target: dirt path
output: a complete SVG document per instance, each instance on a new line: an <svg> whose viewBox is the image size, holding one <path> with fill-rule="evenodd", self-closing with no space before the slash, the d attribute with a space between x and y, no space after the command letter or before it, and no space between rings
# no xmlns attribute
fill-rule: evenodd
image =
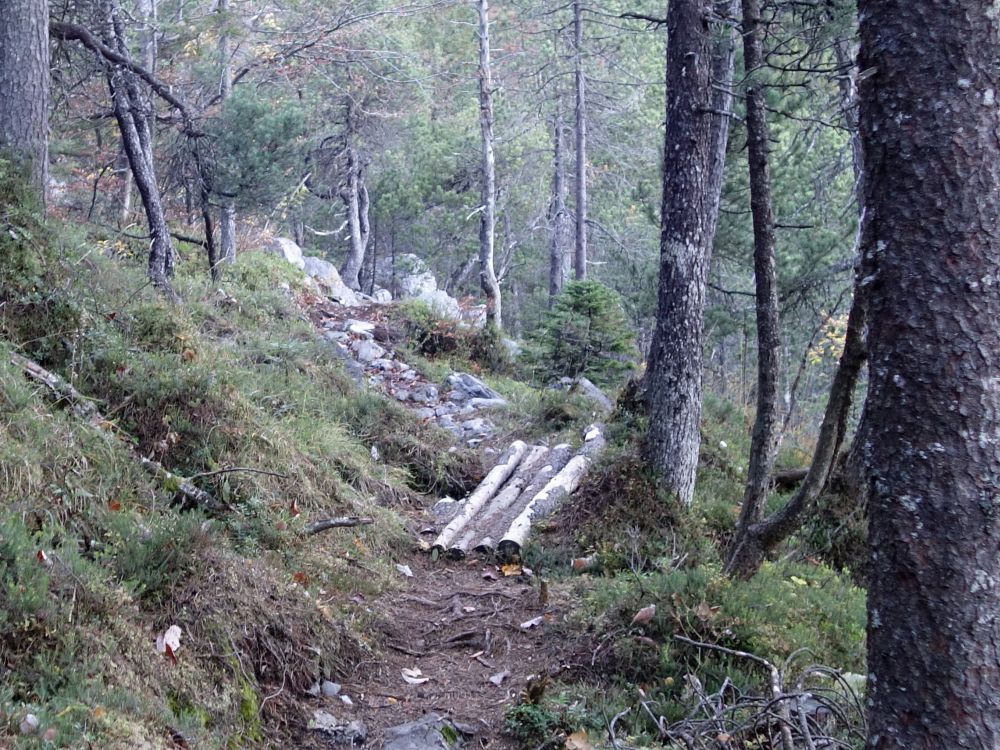
<svg viewBox="0 0 1000 750"><path fill-rule="evenodd" d="M532 575L505 575L503 570L475 556L461 561L432 561L428 554L417 551L405 562L413 576L405 577L401 589L365 603L377 625L371 637L377 658L356 665L353 674L345 677L341 695L320 698L316 708L336 718L337 725L362 722L366 738L353 744L375 749L385 747L393 729L433 714L446 718L464 735L462 748L514 748L518 746L503 735L504 709L517 702L531 677L555 673L559 669L558 645L546 637L546 623L557 615L549 604L540 600L540 584ZM411 393L416 387L428 385L420 374L401 381L408 369L387 367L386 361L400 362L388 341L350 322L362 321L383 328L386 320L384 306L356 308L322 305L309 315L320 332L358 364L368 383L417 411L448 402L436 395L432 404L398 397L401 382ZM384 351L371 361L358 356L354 343L382 339ZM444 523L428 511L415 520L415 528L443 528ZM344 746L352 741L314 733L315 747ZM458 424L455 439L476 445L487 433L472 435ZM410 750L434 750L443 746L415 741ZM460 415L450 407L446 415Z"/></svg>
<svg viewBox="0 0 1000 750"><path fill-rule="evenodd" d="M467 746L500 748L515 747L502 737L504 709L517 700L529 677L555 668L547 654L544 623L525 628L521 625L544 615L546 609L539 602L538 588L520 577L505 577L493 567L475 559L456 563L432 562L426 555L418 555L409 562L413 575L404 589L373 604L381 622L385 658L374 664L358 664L355 674L343 687L350 694L358 696L356 714L367 726L369 747L382 747L387 728L411 722L430 712L446 717L477 741ZM413 685L405 681L402 670L418 670L425 683Z"/></svg>

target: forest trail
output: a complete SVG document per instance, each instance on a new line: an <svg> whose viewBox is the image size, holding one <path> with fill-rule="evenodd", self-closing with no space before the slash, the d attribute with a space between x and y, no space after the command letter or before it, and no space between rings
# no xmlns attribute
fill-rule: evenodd
<svg viewBox="0 0 1000 750"><path fill-rule="evenodd" d="M565 644L547 634L549 624L560 614L549 598L547 585L521 565L499 565L486 558L428 554L430 540L445 529L453 512L428 509L411 513L411 525L420 538L407 560L399 565L402 586L370 601L358 600L371 616L377 657L357 664L337 695L320 697L314 707L310 747L359 746L392 750L451 750L456 747L513 748L518 746L503 733L505 708L518 702L529 685L543 684L560 671ZM311 308L310 318L322 335L335 346L355 379L364 387L374 387L452 432L458 440L475 449L492 434L492 424L476 412L503 405L497 393L482 393L456 402L453 394L441 396L436 385L401 361L394 347L385 304L349 308L323 302ZM570 458L569 446L556 446L552 451L557 472ZM484 458L485 467L505 461L499 454ZM482 529L489 519L477 518L470 528ZM546 449L536 446L530 449L538 460Z"/></svg>

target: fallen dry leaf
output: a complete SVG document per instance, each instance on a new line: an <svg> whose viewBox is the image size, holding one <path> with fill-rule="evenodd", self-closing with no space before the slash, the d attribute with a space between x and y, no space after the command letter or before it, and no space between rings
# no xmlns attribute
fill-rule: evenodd
<svg viewBox="0 0 1000 750"><path fill-rule="evenodd" d="M565 745L566 750L593 750L593 746L590 742L585 730L581 730L571 734L566 738Z"/></svg>
<svg viewBox="0 0 1000 750"><path fill-rule="evenodd" d="M180 642L182 631L180 627L176 625L171 625L166 631L157 638L156 647L158 652L164 654L176 664L177 662L176 653L180 648Z"/></svg>
<svg viewBox="0 0 1000 750"><path fill-rule="evenodd" d="M401 673L402 677L405 682L411 685L420 685L428 682L430 678L423 675L420 669L416 668L402 668Z"/></svg>
<svg viewBox="0 0 1000 750"><path fill-rule="evenodd" d="M521 576L523 573L523 569L521 565L517 564L504 564L501 568L502 574L506 577Z"/></svg>
<svg viewBox="0 0 1000 750"><path fill-rule="evenodd" d="M656 604L651 604L637 611L631 622L632 625L644 625L650 623L656 612Z"/></svg>

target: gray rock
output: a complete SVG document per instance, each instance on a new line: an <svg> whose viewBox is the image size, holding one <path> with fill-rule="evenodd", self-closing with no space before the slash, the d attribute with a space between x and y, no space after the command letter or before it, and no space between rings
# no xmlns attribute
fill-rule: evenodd
<svg viewBox="0 0 1000 750"><path fill-rule="evenodd" d="M305 273L317 282L325 294L341 304L350 307L357 306L359 301L355 293L343 282L336 267L328 261L314 256L304 256L303 260Z"/></svg>
<svg viewBox="0 0 1000 750"><path fill-rule="evenodd" d="M454 418L449 414L445 414L443 415L439 415L437 419L438 424L443 428L447 429L451 429L455 427Z"/></svg>
<svg viewBox="0 0 1000 750"><path fill-rule="evenodd" d="M435 416L439 416L451 415L455 411L455 407L452 405L446 404L442 404L438 406L433 409Z"/></svg>
<svg viewBox="0 0 1000 750"><path fill-rule="evenodd" d="M367 727L361 722L356 720L342 722L328 712L321 710L316 710L308 724L308 729L324 735L331 745L363 745L367 738Z"/></svg>
<svg viewBox="0 0 1000 750"><path fill-rule="evenodd" d="M357 340L351 343L351 347L359 361L369 363L385 357L386 351L379 345L373 341L363 340Z"/></svg>
<svg viewBox="0 0 1000 750"><path fill-rule="evenodd" d="M413 381L418 378L418 374L411 369L406 369L400 374L400 379L406 381Z"/></svg>
<svg viewBox="0 0 1000 750"><path fill-rule="evenodd" d="M415 297L425 291L432 291L437 289L437 283L425 262L417 256L411 253L403 253L395 255L395 262L391 256L379 259L376 266L376 283L379 287L392 288L394 281L401 297Z"/></svg>
<svg viewBox="0 0 1000 750"><path fill-rule="evenodd" d="M473 398L466 401L466 406L475 409L488 409L505 407L509 404L504 398Z"/></svg>
<svg viewBox="0 0 1000 750"><path fill-rule="evenodd" d="M411 398L412 400L419 403L431 403L437 401L439 397L438 390L434 385L428 384L416 388L412 393Z"/></svg>
<svg viewBox="0 0 1000 750"><path fill-rule="evenodd" d="M367 321L349 320L345 324L345 330L353 334L367 338L373 338L375 328L375 324Z"/></svg>
<svg viewBox="0 0 1000 750"><path fill-rule="evenodd" d="M410 400L412 396L411 390L403 388L398 389L392 391L393 397L402 402L405 402Z"/></svg>
<svg viewBox="0 0 1000 750"><path fill-rule="evenodd" d="M304 270L305 264L301 247L291 239L282 237L275 237L268 246L267 250L273 254L277 255L287 262L301 270Z"/></svg>
<svg viewBox="0 0 1000 750"><path fill-rule="evenodd" d="M463 320L463 311L457 300L449 295L444 290L436 289L422 291L418 294L408 295L425 303L439 315L456 320Z"/></svg>
<svg viewBox="0 0 1000 750"><path fill-rule="evenodd" d="M339 684L325 679L322 683L321 688L322 696L331 697L338 695L343 687Z"/></svg>
<svg viewBox="0 0 1000 750"><path fill-rule="evenodd" d="M569 391L583 396L596 405L602 411L609 413L614 410L614 404L608 396L597 386L587 378L582 376L575 379L567 377L561 378L558 384L560 389Z"/></svg>
<svg viewBox="0 0 1000 750"><path fill-rule="evenodd" d="M333 344L333 350L336 356L343 361L346 372L353 381L359 385L363 384L365 372L363 366L354 359L350 350L340 342L330 338L331 332L326 332L323 337Z"/></svg>
<svg viewBox="0 0 1000 750"><path fill-rule="evenodd" d="M447 385L452 389L449 394L449 398L454 401L463 402L476 398L483 399L503 399L500 395L476 377L466 373L451 373L446 380Z"/></svg>
<svg viewBox="0 0 1000 750"><path fill-rule="evenodd" d="M381 288L376 288L372 296L373 300L378 303L388 303L392 301L392 295L389 290Z"/></svg>
<svg viewBox="0 0 1000 750"><path fill-rule="evenodd" d="M391 372L394 368L394 364L391 359L379 358L381 359L376 359L371 362L371 366L381 370L385 372Z"/></svg>
<svg viewBox="0 0 1000 750"><path fill-rule="evenodd" d="M436 415L434 409L425 407L414 410L414 414L418 417L422 419L433 419Z"/></svg>
<svg viewBox="0 0 1000 750"><path fill-rule="evenodd" d="M454 750L455 745L451 744L446 738L446 734L454 739L462 731L453 723L434 713L430 713L415 721L386 729L384 735L384 750Z"/></svg>
<svg viewBox="0 0 1000 750"><path fill-rule="evenodd" d="M463 421L461 424L463 431L467 433L480 435L489 433L491 431L492 427L486 419L479 418Z"/></svg>

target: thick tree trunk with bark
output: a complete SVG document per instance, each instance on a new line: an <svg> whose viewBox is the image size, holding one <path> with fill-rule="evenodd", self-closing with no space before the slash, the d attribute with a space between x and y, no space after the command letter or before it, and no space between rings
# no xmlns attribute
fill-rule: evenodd
<svg viewBox="0 0 1000 750"><path fill-rule="evenodd" d="M732 76L732 36L722 35L713 42L710 18L712 4L707 0L677 0L668 6L667 97L663 203L661 225L661 254L657 322L649 354L645 394L651 419L645 451L667 488L688 504L692 501L700 444L700 421L702 394L703 315L708 271L717 220L724 160L718 157L725 147L730 118L718 110L720 93L712 94L712 70L723 73L722 87L728 86Z"/></svg>
<svg viewBox="0 0 1000 750"><path fill-rule="evenodd" d="M489 9L488 0L478 0L479 26L479 87L480 121L482 137L482 210L480 216L480 283L486 299L487 311L487 324L500 328L502 324L502 314L500 290L494 266L495 218L496 208L495 161L493 137L493 105L490 42Z"/></svg>
<svg viewBox="0 0 1000 750"><path fill-rule="evenodd" d="M970 0L904 4L882 0L860 0L861 129L866 175L863 237L865 282L869 287L869 424L863 448L868 473L871 574L868 603L869 750L917 750L1000 747L1000 387L1000 145L996 99L1000 86L1000 24L994 4Z"/></svg>
<svg viewBox="0 0 1000 750"><path fill-rule="evenodd" d="M558 111L554 119L553 131L554 141L553 178L552 200L550 205L549 218L552 234L550 242L549 306L560 293L568 275L570 259L569 250L570 229L567 202L568 187L566 177L565 152L565 134L561 111Z"/></svg>
<svg viewBox="0 0 1000 750"><path fill-rule="evenodd" d="M4 0L0 5L0 150L10 150L16 157L25 159L33 184L44 197L48 172L49 44L48 39L49 10L47 0Z"/></svg>
<svg viewBox="0 0 1000 750"><path fill-rule="evenodd" d="M763 519L774 461L777 453L780 420L779 415L780 330L775 255L775 224L772 202L769 150L769 133L766 110L766 90L763 80L765 69L760 0L742 0L744 61L747 72L746 106L747 148L754 240L754 257L756 322L758 346L756 413L752 433L747 482L735 542L737 548L751 526Z"/></svg>

